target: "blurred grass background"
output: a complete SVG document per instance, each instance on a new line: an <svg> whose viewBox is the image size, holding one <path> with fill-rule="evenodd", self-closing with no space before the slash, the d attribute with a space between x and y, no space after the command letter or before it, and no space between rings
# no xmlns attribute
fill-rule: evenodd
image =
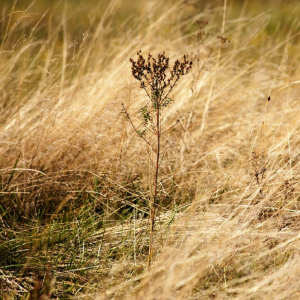
<svg viewBox="0 0 300 300"><path fill-rule="evenodd" d="M297 266L297 243L299 188L299 92L297 86L299 78L299 20L300 4L296 1L227 1L223 34L224 1L135 1L123 0L101 1L13 1L2 0L0 6L0 172L1 180L0 203L0 295L6 299L38 299L50 297L59 299L88 298L152 299L163 294L174 299L229 298L281 299L288 281L279 282L275 289L270 283L275 278L287 277L285 269L291 261ZM122 101L134 114L145 99L131 75L129 60L140 49L154 54L165 51L173 61L185 53L195 60L192 73L177 86L174 93L174 104L167 113L166 125L182 116L182 122L170 132L170 140L176 137L177 141L165 155L160 176L160 203L155 245L158 262L168 270L165 276L158 263L149 274L145 270L148 242L148 201L151 195L151 156L120 115ZM290 297L297 297L298 269L294 268ZM176 265L184 255L194 258L195 268L187 262L187 268ZM219 34L229 39L230 43L220 44ZM208 25L202 30L196 21L207 21ZM229 232L236 238L234 247ZM273 257L275 244L279 249ZM288 238L293 241L285 248ZM271 103L265 103L270 94ZM206 39L205 32L212 33ZM194 239L186 240L194 234Z"/></svg>

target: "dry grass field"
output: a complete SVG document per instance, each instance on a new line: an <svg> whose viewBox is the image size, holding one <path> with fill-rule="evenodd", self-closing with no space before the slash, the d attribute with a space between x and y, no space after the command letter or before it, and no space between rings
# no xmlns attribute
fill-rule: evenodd
<svg viewBox="0 0 300 300"><path fill-rule="evenodd" d="M0 8L0 299L72 299L153 299L300 299L300 62L300 4L296 1L241 1L151 0L53 1L1 0ZM168 128L179 118L178 124L169 130L162 141L163 151L158 178L158 203L155 224L152 268L147 270L149 239L149 201L153 193L153 152L136 133L121 113L123 102L138 129L142 126L137 114L148 98L132 75L129 58L135 58L139 49L145 55L165 52L172 64L185 54L194 61L192 70L180 80L171 93L172 102L162 113L161 127Z"/></svg>

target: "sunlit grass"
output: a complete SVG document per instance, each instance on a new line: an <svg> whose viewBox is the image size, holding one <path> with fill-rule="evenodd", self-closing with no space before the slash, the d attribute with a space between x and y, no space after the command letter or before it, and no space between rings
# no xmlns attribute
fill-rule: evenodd
<svg viewBox="0 0 300 300"><path fill-rule="evenodd" d="M79 298L92 299L96 296L100 299L214 299L298 299L299 265L299 63L299 25L297 17L300 8L297 2L271 1L256 4L252 1L228 1L224 15L224 2L151 1L137 2L127 1L53 1L21 2L2 1L0 7L0 179L0 283L1 297L25 299L31 290L31 300L41 294L60 299ZM145 97L132 77L129 60L140 48L145 53L165 53L173 60L186 53L194 60L192 73L184 77L173 94L174 104L166 112L165 126L180 118L180 123L169 132L171 147L163 155L159 177L159 214L156 219L153 265L148 273L146 267L149 239L148 202L153 192L151 165L152 155L121 116L122 102L134 116ZM198 21L208 21L207 26L200 30ZM219 36L230 40L224 44Z"/></svg>

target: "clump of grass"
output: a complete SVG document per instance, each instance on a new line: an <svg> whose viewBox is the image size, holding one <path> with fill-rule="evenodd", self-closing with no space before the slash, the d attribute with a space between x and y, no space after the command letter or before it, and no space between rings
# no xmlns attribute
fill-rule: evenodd
<svg viewBox="0 0 300 300"><path fill-rule="evenodd" d="M299 286L299 96L297 88L299 80L297 37L300 25L292 19L299 14L298 2L274 3L268 0L263 2L264 8L257 9L256 2L251 2L251 16L249 10L250 2L229 2L226 11L213 2L159 1L147 1L128 6L129 0L91 3L74 1L58 2L49 10L49 3L39 1L25 9L18 0L14 9L11 1L4 0L0 13L1 64L0 77L0 298L13 296L19 300L35 289L42 294L42 286L35 288L35 281L40 273L43 285L48 266L56 280L51 297L59 299L94 299L97 294L104 299L151 299L165 296L174 299L225 298L262 299L297 299ZM160 160L155 223L155 248L150 271L146 273L149 245L149 202L154 196L148 180L153 181L155 170L150 171L145 154L149 145L132 129L130 123L120 118L120 105L124 103L136 128L156 149L156 136L148 132L143 135L145 115L153 112L155 125L155 107L132 75L129 59L138 47L144 49L145 53L161 53L162 47L170 57L181 57L185 52L195 62L189 76L182 76L168 107L163 109L163 128L168 129L181 117L177 125L165 133L162 145L171 145ZM277 13L276 26L268 26L270 12L261 12L266 8L286 13L287 22ZM141 111L141 98L148 102L148 108ZM224 34L230 38L230 44L217 37ZM150 151L149 160L155 162L155 151Z"/></svg>

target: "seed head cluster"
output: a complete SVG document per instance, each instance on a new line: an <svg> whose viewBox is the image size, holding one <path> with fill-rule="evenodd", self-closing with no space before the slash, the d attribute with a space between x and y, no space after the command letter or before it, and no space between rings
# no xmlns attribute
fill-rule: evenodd
<svg viewBox="0 0 300 300"><path fill-rule="evenodd" d="M138 59L135 62L131 57L130 60L132 67L132 75L141 83L140 87L145 90L153 103L154 104L160 106L164 106L164 102L169 94L180 78L180 76L187 74L192 67L192 61L187 60L186 54L183 58L183 62L181 62L177 59L174 64L173 68L169 71L169 66L170 58L165 55L165 51L158 55L155 59L149 52L147 59L145 59L140 51L137 52ZM165 90L168 88L167 93Z"/></svg>

